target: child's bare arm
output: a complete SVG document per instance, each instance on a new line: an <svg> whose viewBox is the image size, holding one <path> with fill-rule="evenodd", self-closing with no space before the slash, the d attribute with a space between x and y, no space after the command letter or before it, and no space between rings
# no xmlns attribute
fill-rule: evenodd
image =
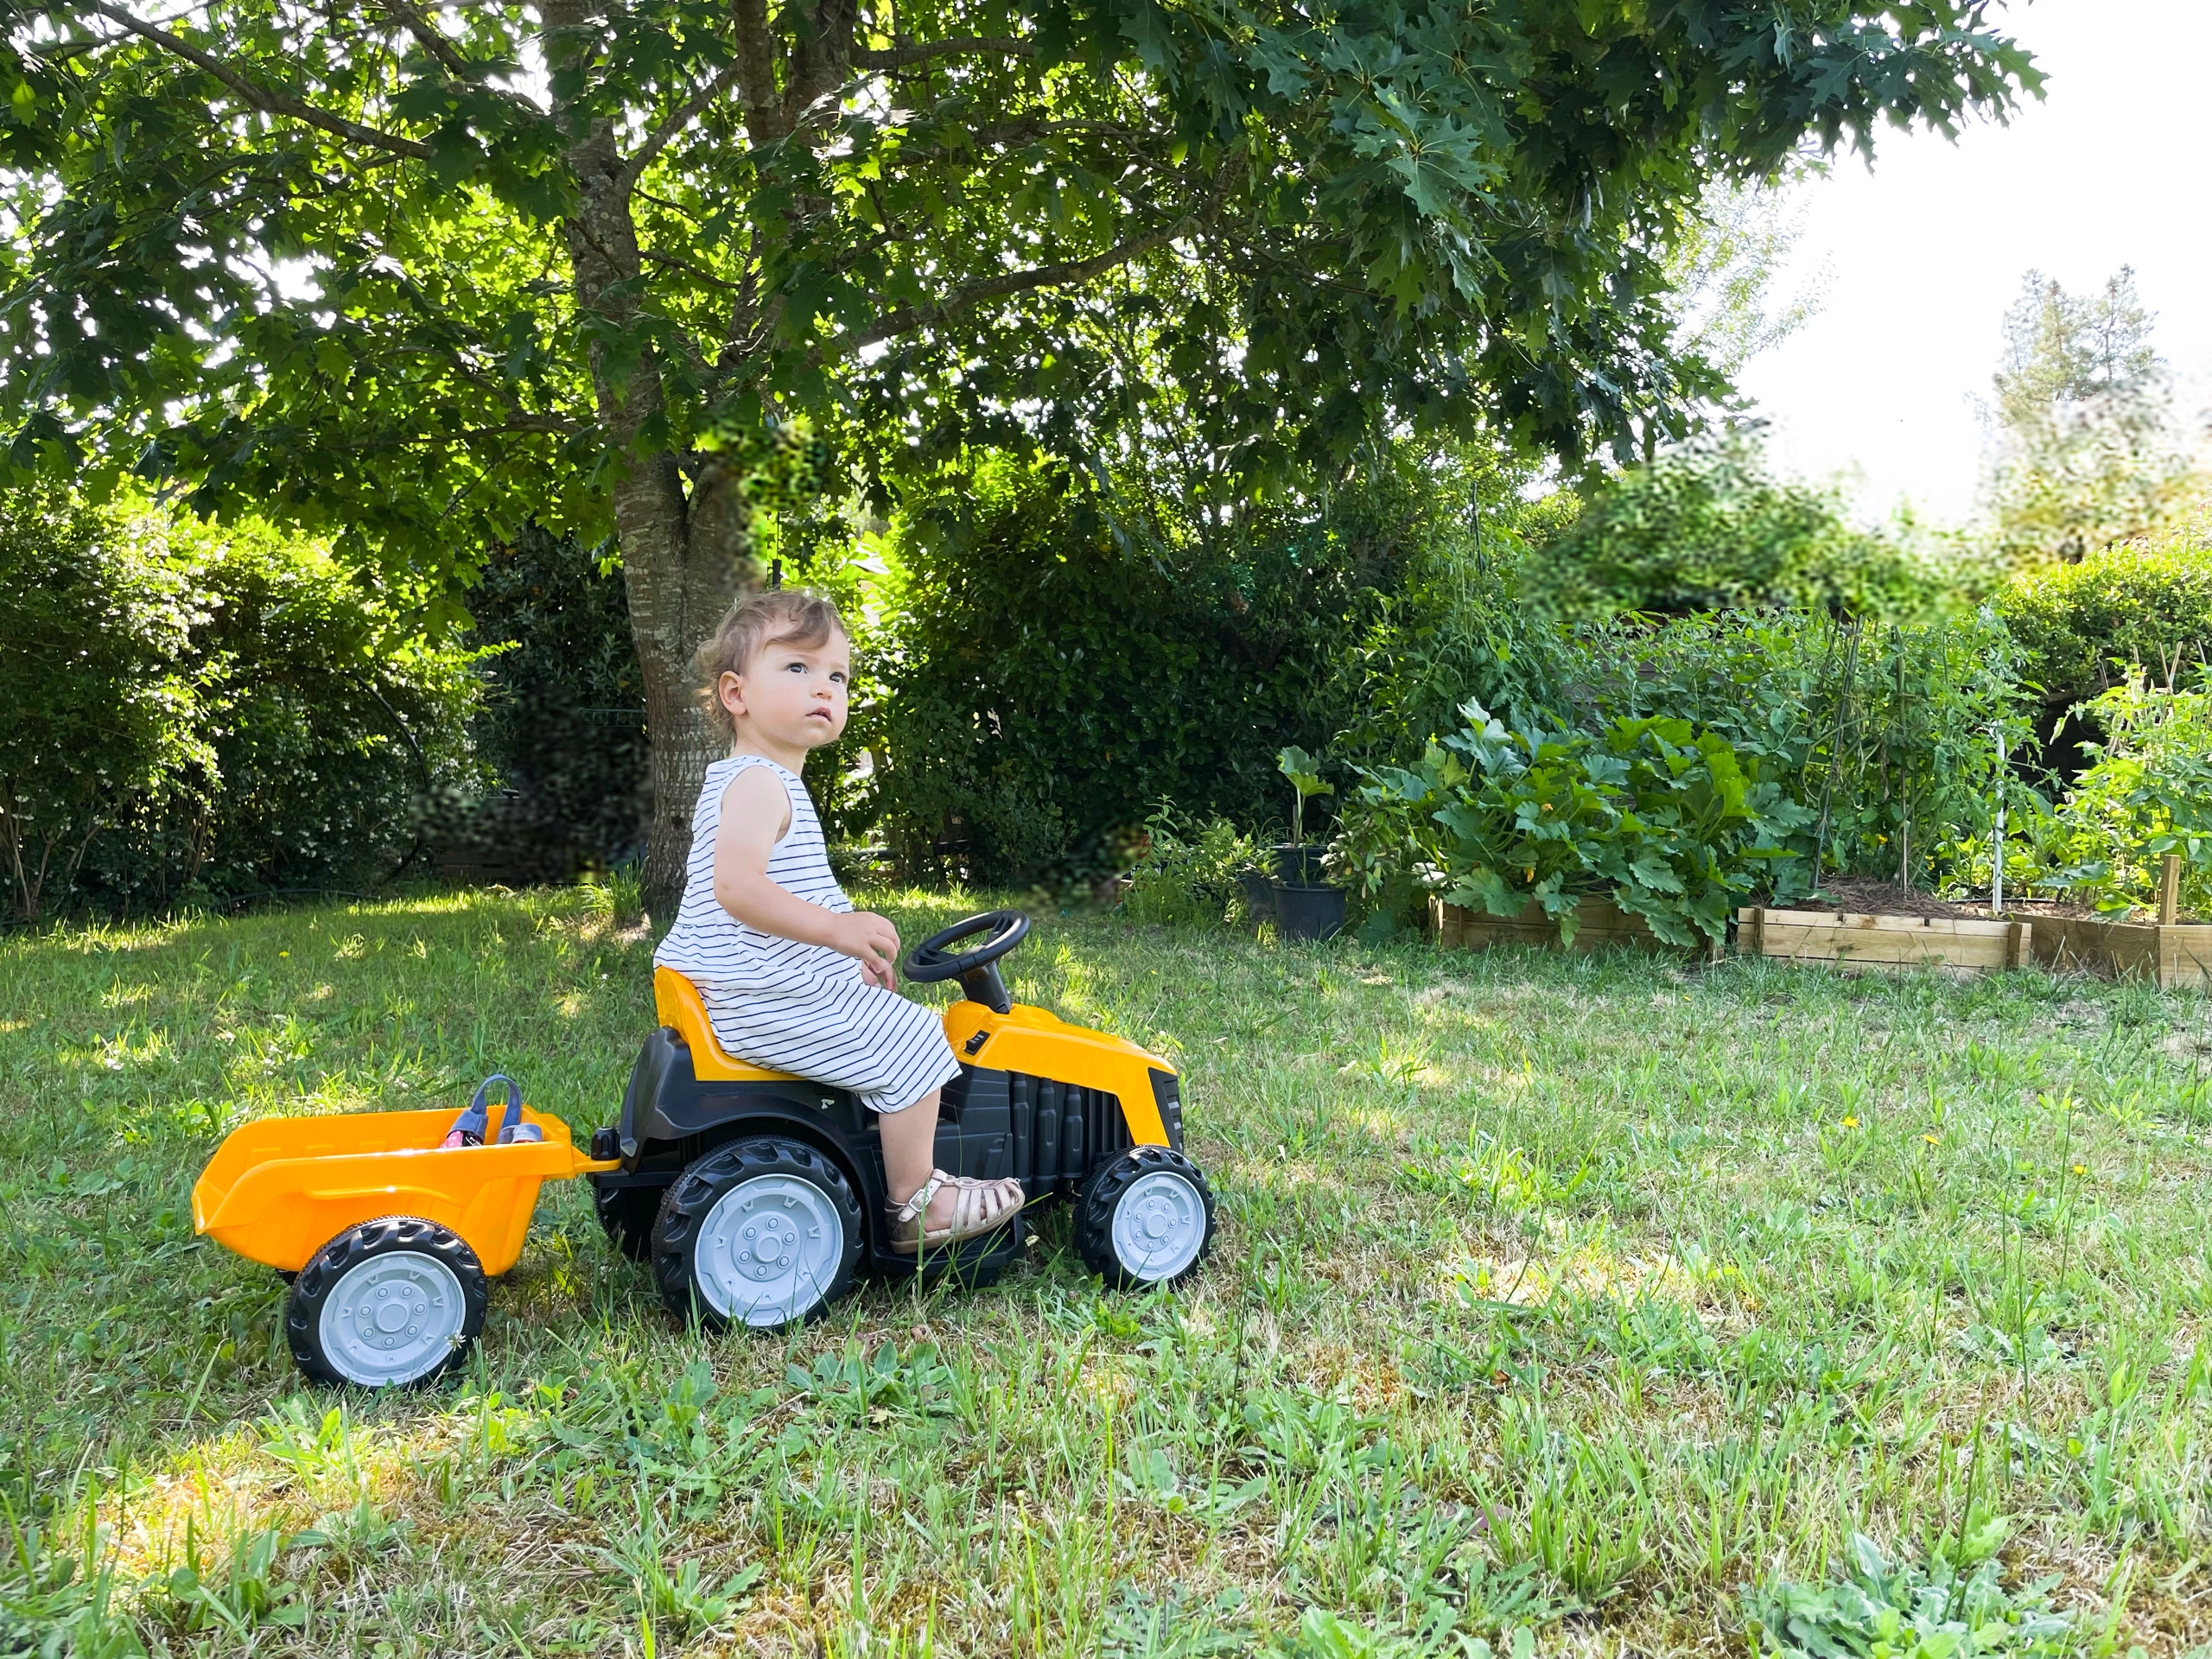
<svg viewBox="0 0 2212 1659"><path fill-rule="evenodd" d="M827 947L858 960L869 982L895 989L894 967L900 943L896 930L886 918L870 912L838 913L801 899L767 876L766 869L774 845L790 822L790 800L781 782L767 769L755 766L740 772L728 785L722 799L714 850L713 887L715 899L739 922L779 937Z"/></svg>

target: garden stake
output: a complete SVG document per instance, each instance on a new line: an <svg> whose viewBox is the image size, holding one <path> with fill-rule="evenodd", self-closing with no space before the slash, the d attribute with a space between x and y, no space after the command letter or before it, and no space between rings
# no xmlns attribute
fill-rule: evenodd
<svg viewBox="0 0 2212 1659"><path fill-rule="evenodd" d="M2006 744L2002 728L1993 724L1992 730L1996 747L1997 775L1997 793L1993 851L1993 883L1991 908L1993 915L2001 917L2002 912L2005 817L2005 785L2006 772Z"/></svg>
<svg viewBox="0 0 2212 1659"><path fill-rule="evenodd" d="M1906 683L1907 654L1902 629L1893 624L1891 632L1896 652L1896 705L1892 712L1891 729L1897 734L1897 766L1895 778L1899 848L1898 887L1910 890L1909 848L1910 830L1910 782L1906 761L1910 734L1904 724L1908 717ZM1885 782L1888 775L1888 739L1885 734Z"/></svg>
<svg viewBox="0 0 2212 1659"><path fill-rule="evenodd" d="M2169 852L2162 857L2158 905L2158 922L2160 926L2176 925L2178 914L2178 899L2181 860L2179 854Z"/></svg>

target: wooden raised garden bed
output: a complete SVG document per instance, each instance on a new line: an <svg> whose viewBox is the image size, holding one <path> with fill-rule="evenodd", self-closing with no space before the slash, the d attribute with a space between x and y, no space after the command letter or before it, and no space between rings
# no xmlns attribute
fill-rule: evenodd
<svg viewBox="0 0 2212 1659"><path fill-rule="evenodd" d="M2164 988L2212 985L2212 925L2132 923L2094 918L2037 917L2033 918L2033 951L2036 961L2055 969L2088 971L2117 978L2147 978Z"/></svg>
<svg viewBox="0 0 2212 1659"><path fill-rule="evenodd" d="M2042 921L1955 918L1881 914L1796 911L1747 907L1738 912L1737 947L1744 954L1805 962L1825 963L1847 971L1904 971L1925 966L1954 974L1976 974L2022 967L2032 960Z"/></svg>
<svg viewBox="0 0 2212 1659"><path fill-rule="evenodd" d="M1610 900L1586 896L1580 903L1573 943L1562 946L1558 922L1533 902L1515 917L1503 918L1432 899L1430 914L1431 930L1440 947L1475 950L1514 944L1586 952L1616 945L1660 950L1680 950L1657 938L1641 917L1622 911Z"/></svg>

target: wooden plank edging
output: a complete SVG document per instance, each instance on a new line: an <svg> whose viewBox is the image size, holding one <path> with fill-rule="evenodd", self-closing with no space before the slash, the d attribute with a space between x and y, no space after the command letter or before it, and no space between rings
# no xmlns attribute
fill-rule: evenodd
<svg viewBox="0 0 2212 1659"><path fill-rule="evenodd" d="M1952 973L1978 973L2019 967L2033 953L2033 924L2012 918L1930 918L1862 912L1806 912L1747 906L1738 912L1738 949L1745 954L1776 959L1833 963L1840 969L1897 970L1925 966Z"/></svg>

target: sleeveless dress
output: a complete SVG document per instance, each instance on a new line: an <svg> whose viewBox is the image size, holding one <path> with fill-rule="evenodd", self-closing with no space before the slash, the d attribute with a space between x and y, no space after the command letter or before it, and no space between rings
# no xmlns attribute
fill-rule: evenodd
<svg viewBox="0 0 2212 1659"><path fill-rule="evenodd" d="M855 1092L867 1109L880 1113L901 1110L959 1074L959 1065L934 1011L865 981L858 961L825 947L785 939L741 923L720 905L712 890L715 842L724 793L741 772L763 766L777 776L789 799L791 821L766 866L768 878L803 900L845 914L854 910L830 868L823 833L809 793L799 777L764 757L736 754L709 765L695 813L686 881L676 922L656 951L655 963L680 972L698 988L718 1042L733 1057Z"/></svg>

